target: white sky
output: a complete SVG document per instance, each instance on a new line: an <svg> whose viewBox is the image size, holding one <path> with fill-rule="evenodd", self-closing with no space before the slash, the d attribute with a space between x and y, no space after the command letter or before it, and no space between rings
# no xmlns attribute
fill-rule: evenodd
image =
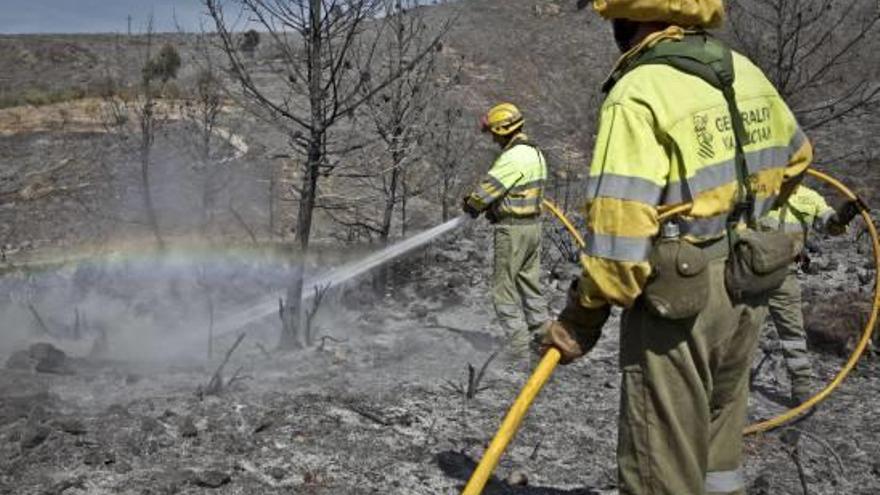
<svg viewBox="0 0 880 495"><path fill-rule="evenodd" d="M127 16L131 15L132 32L142 32L151 14L154 18L154 31L159 32L176 31L174 17L183 29L189 31L200 31L200 23L206 23L207 19L202 14L204 9L199 0L0 0L0 33L5 34L36 33L99 33L114 32L125 33L128 28Z"/></svg>

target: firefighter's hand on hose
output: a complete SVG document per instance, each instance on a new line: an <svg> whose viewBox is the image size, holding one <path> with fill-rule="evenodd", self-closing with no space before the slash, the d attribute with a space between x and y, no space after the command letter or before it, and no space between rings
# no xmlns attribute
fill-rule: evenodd
<svg viewBox="0 0 880 495"><path fill-rule="evenodd" d="M843 226L847 225L860 213L860 200L849 200L842 204L838 209L835 216L835 222Z"/></svg>
<svg viewBox="0 0 880 495"><path fill-rule="evenodd" d="M830 235L837 236L845 233L848 225L859 213L862 206L868 209L861 200L857 198L856 200L848 200L841 205L827 223L826 230Z"/></svg>
<svg viewBox="0 0 880 495"><path fill-rule="evenodd" d="M470 204L469 200L469 196L462 197L462 210L473 218L476 219L480 214L480 212Z"/></svg>
<svg viewBox="0 0 880 495"><path fill-rule="evenodd" d="M795 258L795 262L804 273L809 272L811 264L811 258L805 251L801 251Z"/></svg>
<svg viewBox="0 0 880 495"><path fill-rule="evenodd" d="M587 308L580 305L578 301L577 290L577 281L574 281L569 291L568 303L556 320L545 323L533 336L533 347L539 355L543 355L551 346L557 348L561 354L560 364L567 364L583 356L593 348L601 335L601 331L610 314L610 306L604 306L600 308Z"/></svg>

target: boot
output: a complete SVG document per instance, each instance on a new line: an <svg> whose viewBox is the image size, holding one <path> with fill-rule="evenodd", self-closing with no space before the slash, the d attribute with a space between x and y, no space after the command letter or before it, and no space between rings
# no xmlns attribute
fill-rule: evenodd
<svg viewBox="0 0 880 495"><path fill-rule="evenodd" d="M531 369L530 334L525 328L520 328L508 332L507 338L499 357L501 362L507 370L511 371L517 374L526 373Z"/></svg>
<svg viewBox="0 0 880 495"><path fill-rule="evenodd" d="M791 402L793 408L805 402L814 395L812 380L804 377L792 377Z"/></svg>

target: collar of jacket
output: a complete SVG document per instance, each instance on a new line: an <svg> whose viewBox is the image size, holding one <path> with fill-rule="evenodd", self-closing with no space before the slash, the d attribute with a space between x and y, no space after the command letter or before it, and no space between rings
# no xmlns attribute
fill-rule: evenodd
<svg viewBox="0 0 880 495"><path fill-rule="evenodd" d="M647 36L639 43L623 54L621 56L615 64L602 86L604 88L608 87L609 82L614 78L618 72L624 70L626 66L640 54L644 51L651 48L664 40L675 40L679 41L683 39L685 35L695 31L690 31L678 26L672 25L663 30L652 33Z"/></svg>
<svg viewBox="0 0 880 495"><path fill-rule="evenodd" d="M523 132L521 132L516 135L511 138L511 139L503 149L502 151L506 151L518 144L528 144L528 136Z"/></svg>

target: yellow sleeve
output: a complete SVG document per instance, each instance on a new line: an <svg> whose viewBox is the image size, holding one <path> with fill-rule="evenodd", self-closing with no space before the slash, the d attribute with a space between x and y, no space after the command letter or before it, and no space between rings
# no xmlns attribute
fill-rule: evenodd
<svg viewBox="0 0 880 495"><path fill-rule="evenodd" d="M586 245L581 256L584 271L579 288L580 304L588 308L597 308L609 304L629 307L640 294L652 270L648 261L653 238L659 230L657 206L668 177L670 165L667 151L660 142L652 117L645 110L614 102L603 108L590 173L588 189Z"/></svg>
<svg viewBox="0 0 880 495"><path fill-rule="evenodd" d="M818 222L823 225L836 212L833 208L829 206L824 197L816 191L807 187L802 185L796 194L801 194L801 190L805 195L805 201L809 206L809 211L807 212L812 223Z"/></svg>
<svg viewBox="0 0 880 495"><path fill-rule="evenodd" d="M509 153L503 153L495 162L487 174L486 174L477 187L468 197L468 202L476 211L483 211L488 208L491 204L505 195L523 176L515 160L510 159Z"/></svg>
<svg viewBox="0 0 880 495"><path fill-rule="evenodd" d="M823 196L816 191L805 186L801 185L794 194L801 208L806 215L810 226L820 230L827 230L829 226L829 222L833 219L836 212L827 202ZM836 232L840 229L832 228L832 231Z"/></svg>

